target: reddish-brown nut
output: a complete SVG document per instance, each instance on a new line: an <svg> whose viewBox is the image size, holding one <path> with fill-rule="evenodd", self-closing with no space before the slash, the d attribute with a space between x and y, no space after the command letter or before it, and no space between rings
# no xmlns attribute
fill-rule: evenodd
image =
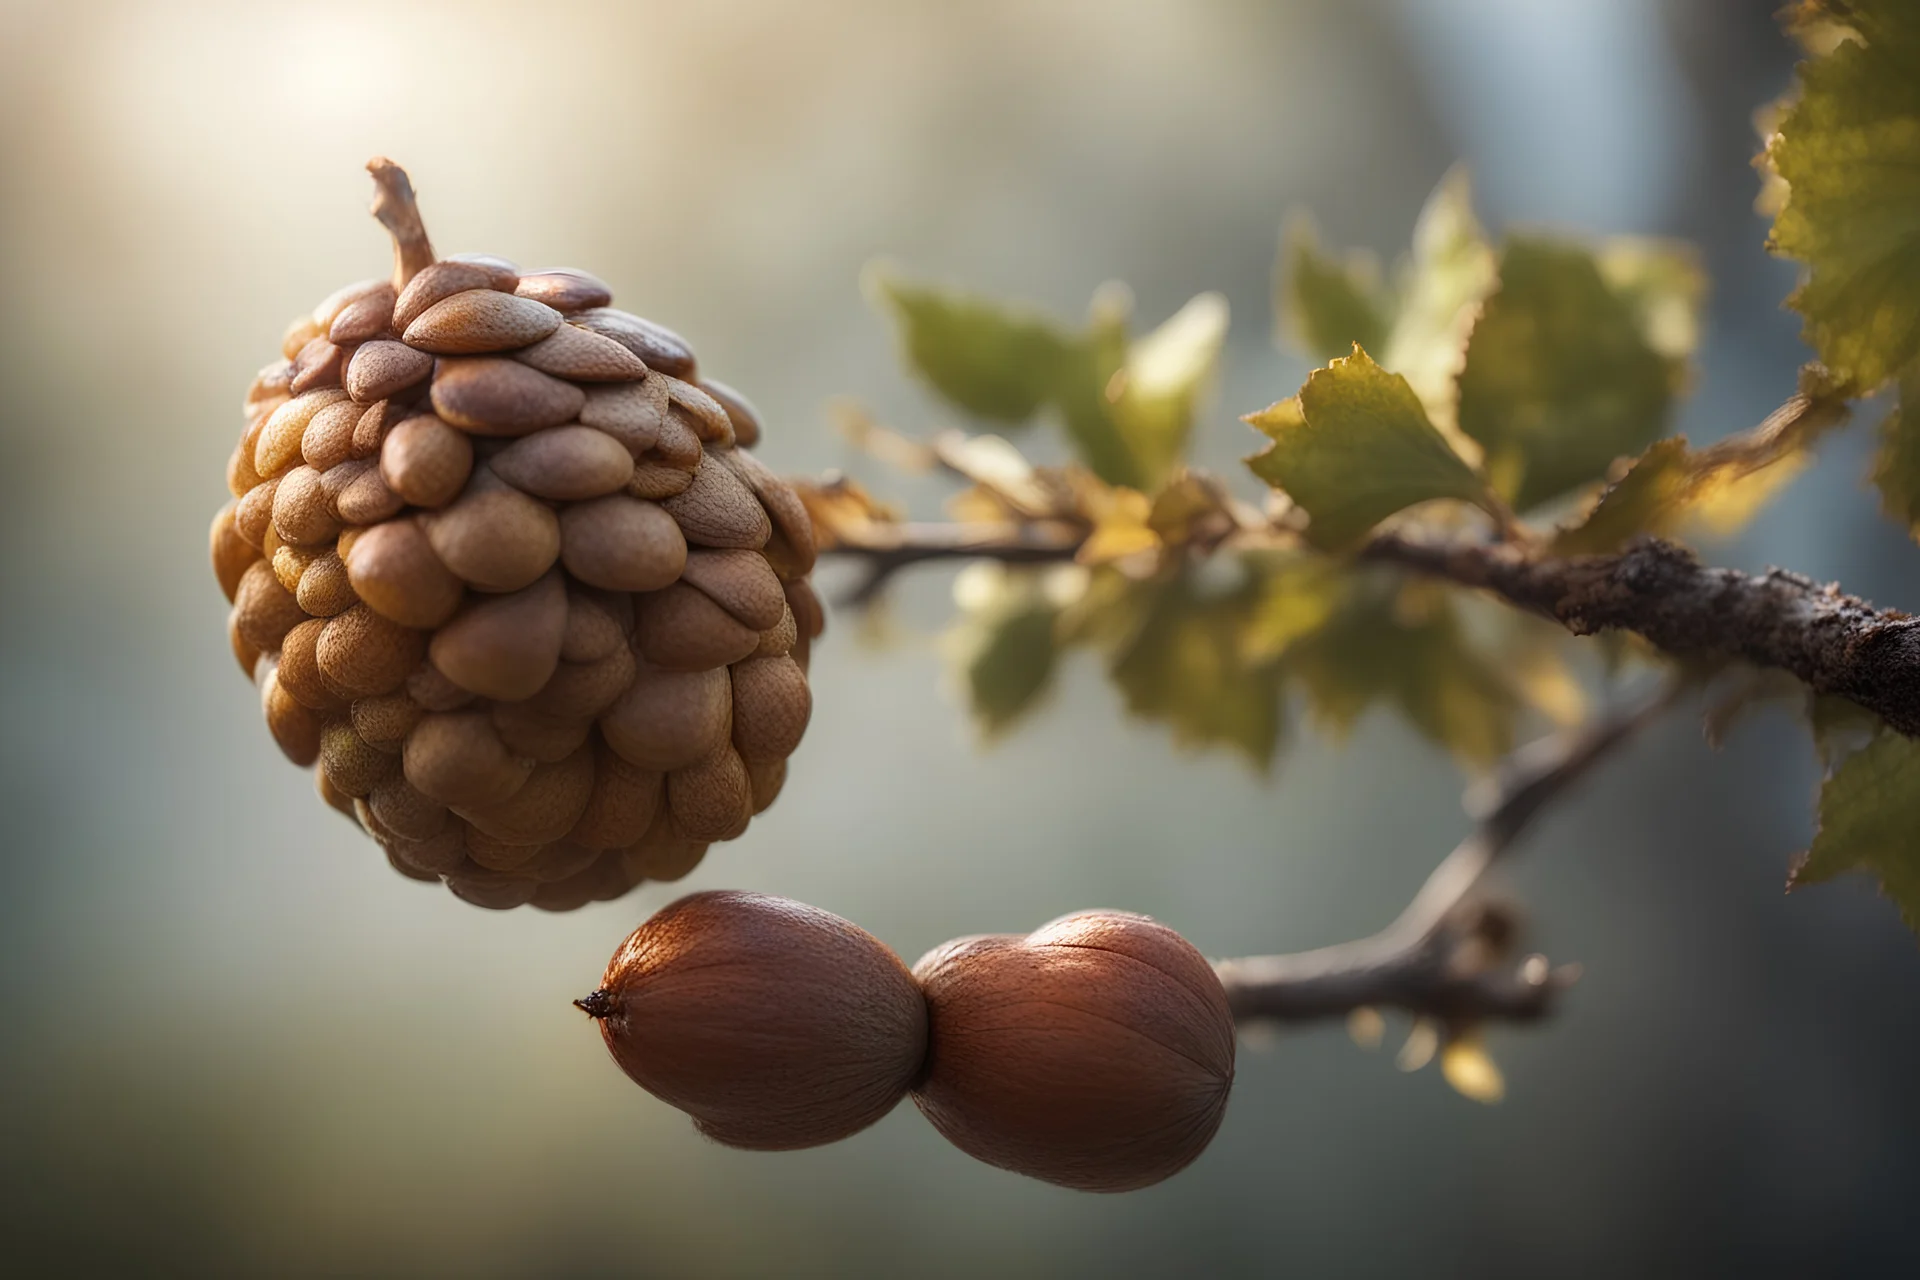
<svg viewBox="0 0 1920 1280"><path fill-rule="evenodd" d="M1175 932L1146 917L1120 912L1086 912L1060 918L1023 938L1005 935L954 940L928 953L914 969L928 1003L931 1030L927 1068L913 1095L924 1115L956 1146L987 1163L1078 1190L1123 1191L1151 1185L1183 1169L1207 1146L1221 1122L1233 1078L1235 1030L1223 987L1203 956Z"/></svg>
<svg viewBox="0 0 1920 1280"><path fill-rule="evenodd" d="M760 895L719 891L694 894L670 905L635 930L616 951L598 989L577 1004L598 1021L610 1053L631 1078L662 1100L689 1113L702 1133L726 1145L765 1150L795 1149L833 1142L865 1128L891 1110L920 1070L926 1046L926 1008L912 977L888 947L849 922L804 904Z"/></svg>

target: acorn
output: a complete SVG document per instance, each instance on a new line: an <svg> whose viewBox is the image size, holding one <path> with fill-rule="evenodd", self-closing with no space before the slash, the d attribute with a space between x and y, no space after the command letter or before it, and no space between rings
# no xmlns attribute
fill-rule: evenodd
<svg viewBox="0 0 1920 1280"><path fill-rule="evenodd" d="M404 876L437 879L479 906L566 909L690 871L712 840L731 839L773 798L811 710L804 660L823 618L810 584L813 535L794 491L742 450L762 437L760 415L737 390L702 376L692 347L671 329L615 308L609 286L577 269L527 271L487 254L437 258L402 169L376 158L374 214L394 238L393 276L344 287L295 322L245 395L246 426L226 468L230 496L209 534L213 574L230 603L229 644L258 689L271 736L297 765L318 767L317 792L360 823Z"/></svg>
<svg viewBox="0 0 1920 1280"><path fill-rule="evenodd" d="M1224 989L1207 960L1176 932L1144 916L1095 910L1063 917L1025 936L985 936L954 940L928 953L914 968L929 1007L929 1060L912 1094L921 1111L956 1147L987 1163L1066 1187L1097 1192L1129 1191L1156 1183L1186 1167L1207 1146L1221 1122L1234 1074L1235 1032Z"/></svg>
<svg viewBox="0 0 1920 1280"><path fill-rule="evenodd" d="M682 897L630 933L611 958L599 988L575 1004L596 1019L612 1057L633 1080L660 1099L691 1114L700 1132L725 1145L760 1150L798 1149L838 1141L871 1125L898 1104L921 1069L927 1047L927 1011L918 986L900 959L881 942L848 921L804 904L749 892L709 891Z"/></svg>

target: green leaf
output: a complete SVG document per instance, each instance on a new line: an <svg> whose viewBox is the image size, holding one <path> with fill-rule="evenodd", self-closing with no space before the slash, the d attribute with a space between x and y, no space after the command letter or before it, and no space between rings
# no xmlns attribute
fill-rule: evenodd
<svg viewBox="0 0 1920 1280"><path fill-rule="evenodd" d="M1576 524L1558 532L1551 545L1553 554L1562 556L1611 553L1639 534L1666 532L1673 514L1683 505L1693 480L1693 468L1684 436L1657 441L1640 457L1634 460L1627 472L1603 492L1595 506Z"/></svg>
<svg viewBox="0 0 1920 1280"><path fill-rule="evenodd" d="M996 739L1034 708L1051 685L1058 659L1057 620L1074 593L1075 574L1006 568L986 561L971 565L955 580L955 597L963 617L945 639L945 649L960 678L968 705L987 742Z"/></svg>
<svg viewBox="0 0 1920 1280"><path fill-rule="evenodd" d="M1559 531L1551 547L1557 555L1596 554L1614 551L1637 534L1669 534L1690 521L1720 535L1736 531L1768 500L1810 464L1812 450L1819 439L1845 422L1848 410L1821 368L1811 365L1802 371L1801 389L1755 430L1730 436L1700 451L1690 451L1683 436L1657 441L1619 476L1578 521Z"/></svg>
<svg viewBox="0 0 1920 1280"><path fill-rule="evenodd" d="M1042 605L1034 605L1003 616L983 628L965 671L970 705L976 719L990 738L1002 733L1026 713L1050 685L1055 666L1054 622L1058 610Z"/></svg>
<svg viewBox="0 0 1920 1280"><path fill-rule="evenodd" d="M1064 367L1081 343L1053 322L1036 313L955 291L912 284L876 269L868 274L869 288L897 317L907 363L940 394L967 413L1010 425L1022 424L1038 413L1059 383Z"/></svg>
<svg viewBox="0 0 1920 1280"><path fill-rule="evenodd" d="M1355 344L1369 350L1384 350L1388 336L1388 309L1379 297L1378 266L1366 255L1350 254L1340 261L1320 253L1310 222L1298 217L1283 235L1280 263L1275 282L1275 312L1289 341L1321 363L1348 354Z"/></svg>
<svg viewBox="0 0 1920 1280"><path fill-rule="evenodd" d="M1880 428L1880 441L1871 478L1879 488L1886 513L1906 525L1911 535L1920 538L1920 372L1913 372L1902 380L1899 402L1884 418Z"/></svg>
<svg viewBox="0 0 1920 1280"><path fill-rule="evenodd" d="M1107 285L1095 293L1085 330L1076 332L1033 311L949 290L903 282L880 268L868 272L869 291L897 319L907 364L953 405L978 417L1018 426L1045 412L1057 415L1082 462L1105 482L1149 491L1160 485L1181 461L1198 412L1216 369L1228 322L1227 301L1217 293L1200 294L1148 336L1134 342L1127 333L1132 301L1123 286Z"/></svg>
<svg viewBox="0 0 1920 1280"><path fill-rule="evenodd" d="M1449 171L1429 198L1415 225L1410 258L1402 274L1401 303L1382 353L1383 366L1406 377L1428 411L1429 417L1443 432L1453 429L1457 400L1456 381L1476 309L1496 284L1497 260L1472 210L1470 183L1463 168Z"/></svg>
<svg viewBox="0 0 1920 1280"><path fill-rule="evenodd" d="M1789 883L1792 888L1828 880L1848 871L1866 871L1878 878L1883 892L1894 901L1907 925L1920 932L1920 842L1914 835L1920 828L1920 743L1890 730L1882 730L1867 746L1844 759L1826 780L1819 801L1819 825L1811 846L1793 870Z"/></svg>
<svg viewBox="0 0 1920 1280"><path fill-rule="evenodd" d="M1428 587L1384 591L1362 588L1319 630L1294 642L1284 663L1301 681L1316 722L1336 732L1347 732L1370 707L1382 701L1397 707L1424 735L1476 766L1491 764L1512 749L1515 719L1522 700L1495 664L1470 646L1448 597Z"/></svg>
<svg viewBox="0 0 1920 1280"><path fill-rule="evenodd" d="M1247 588L1217 596L1204 593L1187 574L1169 581L1131 584L1127 606L1135 618L1124 642L1115 647L1110 674L1133 714L1170 724L1177 744L1198 748L1219 744L1235 748L1260 770L1268 769L1280 746L1283 678L1278 665L1248 660L1240 636L1250 597Z"/></svg>
<svg viewBox="0 0 1920 1280"><path fill-rule="evenodd" d="M1273 439L1269 449L1247 460L1255 474L1286 493L1312 517L1307 536L1318 546L1334 550L1355 544L1380 520L1418 502L1450 497L1498 510L1484 483L1435 430L1405 378L1385 372L1357 347L1354 354L1310 375L1299 396L1244 419Z"/></svg>
<svg viewBox="0 0 1920 1280"><path fill-rule="evenodd" d="M1133 343L1126 352L1118 394L1112 401L1112 419L1135 469L1134 487L1152 490L1161 486L1184 455L1197 410L1216 372L1230 317L1225 296L1212 292L1199 294L1151 333Z"/></svg>
<svg viewBox="0 0 1920 1280"><path fill-rule="evenodd" d="M1907 0L1825 0L1798 6L1789 17L1798 26L1835 22L1861 38L1841 40L1830 52L1800 65L1800 91L1769 141L1764 161L1788 186L1769 244L1773 251L1806 263L1809 275L1788 302L1804 316L1804 337L1832 370L1867 394L1913 365L1920 352L1920 69L1920 7Z"/></svg>
<svg viewBox="0 0 1920 1280"><path fill-rule="evenodd" d="M1080 459L1107 483L1145 489L1142 470L1123 437L1115 416L1113 394L1127 359L1129 345L1127 327L1132 301L1123 286L1102 286L1090 304L1088 330L1066 351L1052 394L1061 419Z"/></svg>
<svg viewBox="0 0 1920 1280"><path fill-rule="evenodd" d="M1459 427L1486 449L1485 467L1496 488L1523 511L1605 475L1615 458L1636 453L1666 432L1675 377L1674 367L1647 343L1634 307L1606 284L1592 254L1581 248L1540 239L1514 237L1502 253L1499 287L1486 303L1472 333L1459 383Z"/></svg>

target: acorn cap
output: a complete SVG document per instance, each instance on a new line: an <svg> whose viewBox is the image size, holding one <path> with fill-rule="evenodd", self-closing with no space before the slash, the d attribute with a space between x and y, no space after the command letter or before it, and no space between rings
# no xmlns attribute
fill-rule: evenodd
<svg viewBox="0 0 1920 1280"><path fill-rule="evenodd" d="M244 396L245 425L225 470L230 495L209 530L209 561L230 608L229 646L257 688L271 737L296 764L315 767L322 800L357 820L405 877L437 879L476 906L568 909L688 872L713 841L736 837L778 791L811 706L802 661L820 615L804 580L813 538L793 492L740 450L760 437L762 418L738 391L700 376L692 347L674 331L618 308L605 281L567 267L524 272L500 257L435 255L403 170L376 159L374 214L394 236L394 275L342 287L293 323Z"/></svg>

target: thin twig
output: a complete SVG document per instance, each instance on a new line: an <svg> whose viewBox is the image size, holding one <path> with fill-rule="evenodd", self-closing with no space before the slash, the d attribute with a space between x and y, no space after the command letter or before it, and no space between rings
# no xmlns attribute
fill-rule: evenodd
<svg viewBox="0 0 1920 1280"><path fill-rule="evenodd" d="M844 539L827 547L827 553L860 560L868 567L864 577L835 602L844 607L869 604L901 569L927 561L988 559L1003 563L1024 564L1055 563L1072 560L1085 538L1079 529L1034 524L902 523L895 525L876 525L857 542Z"/></svg>
<svg viewBox="0 0 1920 1280"><path fill-rule="evenodd" d="M1301 1021L1344 1015L1360 1007L1392 1006L1457 1025L1488 1019L1527 1020L1544 1016L1575 974L1532 958L1515 969L1481 963L1473 943L1487 939L1500 918L1470 910L1489 870L1508 853L1539 811L1621 743L1669 709L1688 687L1677 679L1634 706L1534 742L1509 755L1487 787L1469 792L1465 805L1478 817L1474 831L1438 866L1395 922L1368 938L1302 953L1227 960L1215 965L1237 1017Z"/></svg>
<svg viewBox="0 0 1920 1280"><path fill-rule="evenodd" d="M418 208L411 182L404 169L386 157L375 157L366 165L377 186L371 212L389 232L394 245L395 261L393 283L396 290L403 290L415 275L435 261L435 255Z"/></svg>

